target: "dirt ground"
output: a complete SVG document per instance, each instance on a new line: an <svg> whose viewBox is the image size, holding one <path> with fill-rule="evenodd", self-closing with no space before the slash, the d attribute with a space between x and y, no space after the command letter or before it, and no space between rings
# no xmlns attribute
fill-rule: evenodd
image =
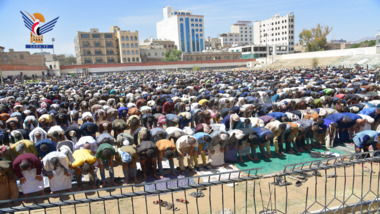
<svg viewBox="0 0 380 214"><path fill-rule="evenodd" d="M327 207L332 208L343 204L339 201L347 200L346 204L350 204L359 202L358 197L367 195L363 200L374 200L378 191L379 183L379 164L372 164L372 174L370 171L371 167L371 163L366 163L363 167L359 165L336 169L337 178L328 178L325 176L335 173L335 169L321 170L321 177L310 175L304 183L299 187L295 186L297 175L286 176L287 181L293 184L285 187L276 186L271 184L275 178L265 178L253 181L245 181L236 183L235 188L235 193L233 185L218 185L209 187L203 191L205 197L197 199L187 194L196 190L190 190L151 196L146 197L142 196L132 198L126 198L118 200L111 200L104 202L98 202L76 205L77 213L90 213L116 213L120 210L121 213L137 213L173 213L173 211L160 206L152 203L159 199L175 204L180 210L174 213L211 213L218 213L223 207L227 208L236 213L245 213L246 208L248 213L258 213L266 209L272 210L276 209L288 213L302 213L305 209L305 203L307 198L307 207L311 206L308 211L318 211L323 207L315 203L316 201L323 205L331 204ZM74 213L74 206L67 206L62 208L61 213ZM175 201L177 198L186 198L190 203L186 205ZM49 208L46 213L60 213L59 208ZM131 188L127 187L123 189L123 193L132 192ZM120 194L120 190L118 189L112 192L112 195ZM77 194L75 198L85 198L84 194ZM109 195L110 193L102 191L99 196ZM30 213L43 213L43 210L37 210ZM136 188L133 190L138 191L143 189ZM50 200L53 201L59 200L56 198ZM87 197L95 197L95 194Z"/></svg>

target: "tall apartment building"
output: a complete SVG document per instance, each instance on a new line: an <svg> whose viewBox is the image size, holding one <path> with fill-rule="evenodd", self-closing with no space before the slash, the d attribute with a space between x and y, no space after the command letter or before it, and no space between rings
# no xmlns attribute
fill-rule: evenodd
<svg viewBox="0 0 380 214"><path fill-rule="evenodd" d="M231 33L226 33L220 34L220 39L223 47L231 47L237 45L246 45L253 44L253 26L251 21L239 21L232 25L231 26Z"/></svg>
<svg viewBox="0 0 380 214"><path fill-rule="evenodd" d="M134 62L141 62L139 43L138 31L130 32L132 31L121 31L119 27L115 26L111 26L110 31L114 33L114 34L117 39L117 43L120 60L121 63Z"/></svg>
<svg viewBox="0 0 380 214"><path fill-rule="evenodd" d="M276 15L269 19L261 21L254 21L254 44L261 45L275 46L278 45L288 45L288 52L294 52L294 40L295 24L294 13L289 14L284 16Z"/></svg>
<svg viewBox="0 0 380 214"><path fill-rule="evenodd" d="M74 41L76 54L77 64L96 64L128 62L141 62L139 46L138 32L122 31L116 26L112 26L110 32L99 32L99 30L95 28L90 30L90 32L80 32L78 31Z"/></svg>
<svg viewBox="0 0 380 214"><path fill-rule="evenodd" d="M163 20L159 21L156 25L158 39L165 39L169 40L174 41L180 51L184 52L202 52L204 49L204 15L193 15L191 11L186 11L174 10L172 7L168 6L163 9Z"/></svg>

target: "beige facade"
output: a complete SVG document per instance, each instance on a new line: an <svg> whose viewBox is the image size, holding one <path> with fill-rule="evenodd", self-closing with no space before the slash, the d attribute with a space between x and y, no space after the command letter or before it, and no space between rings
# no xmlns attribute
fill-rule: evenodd
<svg viewBox="0 0 380 214"><path fill-rule="evenodd" d="M241 53L237 52L204 52L200 53L183 53L182 56L182 61L200 61L219 60L228 60L241 59Z"/></svg>
<svg viewBox="0 0 380 214"><path fill-rule="evenodd" d="M8 64L11 65L25 65L40 66L44 66L46 61L44 55L31 55L30 52L26 51L15 51L11 48L8 53L3 51L5 50L0 48L0 65Z"/></svg>
<svg viewBox="0 0 380 214"><path fill-rule="evenodd" d="M121 31L119 27L115 26L111 26L110 32L101 32L97 29L90 29L90 32L77 32L75 39L75 47L77 62L77 64L99 64L116 63L141 62L140 52L139 48L139 44L138 31L133 32L129 31Z"/></svg>
<svg viewBox="0 0 380 214"><path fill-rule="evenodd" d="M174 42L174 41L167 40L155 39L154 40L150 40L153 42L157 44L162 45L165 50L167 51L167 50L171 51L177 49L178 49ZM150 41L148 40L144 40L144 44L146 41Z"/></svg>
<svg viewBox="0 0 380 214"><path fill-rule="evenodd" d="M120 57L120 63L137 62L141 62L139 43L139 40L138 31L130 32L132 31L121 31L119 27L113 25L110 29L111 33L112 31L117 39L117 41L118 49Z"/></svg>
<svg viewBox="0 0 380 214"><path fill-rule="evenodd" d="M97 64L112 63L116 63L120 62L119 54L117 47L117 40L112 32L108 33L102 33L97 29L90 29L90 32L77 32L75 39L75 47L77 62L77 64Z"/></svg>

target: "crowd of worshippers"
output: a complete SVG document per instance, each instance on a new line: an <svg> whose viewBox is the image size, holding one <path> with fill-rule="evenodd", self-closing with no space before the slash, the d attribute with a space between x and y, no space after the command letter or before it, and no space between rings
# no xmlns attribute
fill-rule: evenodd
<svg viewBox="0 0 380 214"><path fill-rule="evenodd" d="M336 145L353 142L357 152L377 149L380 112L379 88L375 80L376 76L372 70L330 69L291 71L233 71L177 74L154 72L141 72L68 77L43 83L3 85L0 91L0 139L2 143L0 150L1 200L18 197L17 179L25 195L39 191L44 194L44 179L48 178L51 192L71 189L74 176L78 189L82 189L82 176L88 174L90 188L97 188L97 171L99 171L101 186L115 185L114 168L121 165L125 183L146 180L149 175L158 180L166 174L184 174L186 170L197 171L204 169L222 167L229 163L260 160L324 147L328 149ZM137 176L137 162L141 167L141 176ZM179 168L175 168L174 158L178 159ZM169 166L164 170L163 161ZM106 169L110 178L106 180ZM197 162L200 154L202 163Z"/></svg>

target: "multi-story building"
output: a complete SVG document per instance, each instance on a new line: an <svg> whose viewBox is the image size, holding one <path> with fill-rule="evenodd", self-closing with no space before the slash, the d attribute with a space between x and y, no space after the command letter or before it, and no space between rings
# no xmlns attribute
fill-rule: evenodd
<svg viewBox="0 0 380 214"><path fill-rule="evenodd" d="M222 47L221 39L219 38L214 38L208 37L205 41L205 49L208 50L220 50Z"/></svg>
<svg viewBox="0 0 380 214"><path fill-rule="evenodd" d="M104 33L100 33L98 29L94 28L89 30L91 32L80 32L78 31L75 37L75 48L77 60L77 64L91 64L116 63L120 62L119 54L117 46L117 41L113 32Z"/></svg>
<svg viewBox="0 0 380 214"><path fill-rule="evenodd" d="M167 51L171 51L177 49L177 47L174 42L174 41L167 40L157 39L153 39L152 42L154 42L156 44L162 45L165 50ZM148 40L144 40L144 44L145 42L146 41L150 41Z"/></svg>
<svg viewBox="0 0 380 214"><path fill-rule="evenodd" d="M9 49L9 52L5 52L3 47L1 47L0 50L0 66L1 64L20 65L25 65L40 66L44 66L46 61L45 56L43 55L38 55L30 54L30 52L26 51L14 51L13 49Z"/></svg>
<svg viewBox="0 0 380 214"><path fill-rule="evenodd" d="M240 43L240 34L238 33L222 33L224 34L220 34L220 38L222 47L231 47L239 43Z"/></svg>
<svg viewBox="0 0 380 214"><path fill-rule="evenodd" d="M165 55L164 55L167 50L169 50L170 49L166 49L163 44L158 43L156 39L155 41L152 37L150 40L144 40L144 41L140 46L141 58L142 62L153 62L164 61ZM166 47L170 46L170 48L172 48L172 44L168 43L164 43L166 44Z"/></svg>
<svg viewBox="0 0 380 214"><path fill-rule="evenodd" d="M99 30L95 28L90 30L90 32L80 32L78 31L75 37L75 47L77 62L77 64L92 64L115 63L137 62L141 61L139 46L138 30L134 32L128 31L121 31L119 27L113 25L110 32L99 32Z"/></svg>
<svg viewBox="0 0 380 214"><path fill-rule="evenodd" d="M231 26L231 33L226 33L220 34L220 39L223 47L229 47L241 45L246 45L253 44L253 26L251 21L239 21L232 25Z"/></svg>
<svg viewBox="0 0 380 214"><path fill-rule="evenodd" d="M141 60L140 54L139 43L138 31L130 32L132 31L121 31L119 27L115 26L111 26L110 31L114 33L114 34L117 39L117 46L121 64L122 63L133 62L140 62Z"/></svg>
<svg viewBox="0 0 380 214"><path fill-rule="evenodd" d="M243 45L249 44L253 44L253 26L251 21L239 21L232 25L231 26L231 33L238 33L240 38L239 39L240 44Z"/></svg>
<svg viewBox="0 0 380 214"><path fill-rule="evenodd" d="M276 15L271 18L267 20L259 21L254 21L254 44L261 45L267 45L271 46L276 45L285 45L289 47L288 52L294 52L294 40L295 24L294 13L289 14L284 16Z"/></svg>
<svg viewBox="0 0 380 214"><path fill-rule="evenodd" d="M202 52L204 49L204 15L194 15L189 11L184 11L174 10L172 7L168 6L163 9L163 20L159 21L156 25L157 31L157 39L165 39L173 41L182 52Z"/></svg>

